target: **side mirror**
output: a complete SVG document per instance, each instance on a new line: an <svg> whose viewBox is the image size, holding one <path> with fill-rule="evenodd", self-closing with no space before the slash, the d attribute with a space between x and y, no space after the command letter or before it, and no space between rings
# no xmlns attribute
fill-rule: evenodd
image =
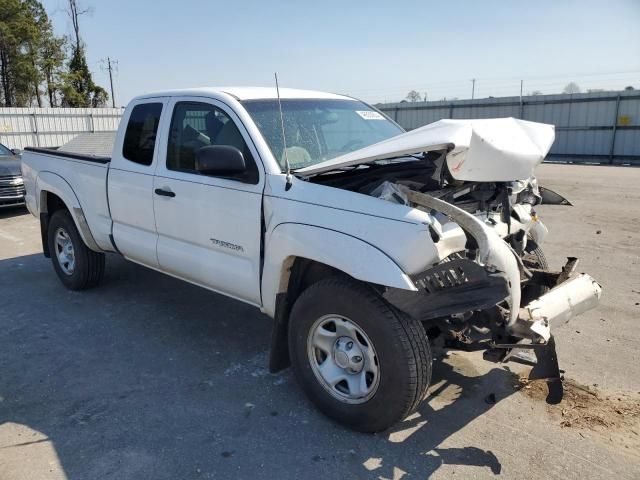
<svg viewBox="0 0 640 480"><path fill-rule="evenodd" d="M198 172L210 175L230 175L244 173L246 170L246 164L242 152L236 147L225 145L214 145L210 146L204 146L197 150L196 155L195 167Z"/></svg>
<svg viewBox="0 0 640 480"><path fill-rule="evenodd" d="M17 156L21 155L22 151L20 149L14 148L15 149L11 149L11 152L15 155L19 155Z"/></svg>

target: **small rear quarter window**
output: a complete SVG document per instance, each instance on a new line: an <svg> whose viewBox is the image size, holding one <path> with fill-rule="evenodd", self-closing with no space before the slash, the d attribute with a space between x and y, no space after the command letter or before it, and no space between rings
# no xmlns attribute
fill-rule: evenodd
<svg viewBox="0 0 640 480"><path fill-rule="evenodd" d="M147 103L136 105L133 109L127 125L123 146L123 155L127 160L144 165L152 165L153 157L159 122L162 110L162 103Z"/></svg>

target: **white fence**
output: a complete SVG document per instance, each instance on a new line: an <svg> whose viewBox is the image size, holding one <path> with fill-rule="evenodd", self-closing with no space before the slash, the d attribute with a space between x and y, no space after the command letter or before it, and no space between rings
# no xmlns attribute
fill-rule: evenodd
<svg viewBox="0 0 640 480"><path fill-rule="evenodd" d="M409 130L443 118L491 118L511 116L528 120L550 123L556 125L556 140L549 155L550 160L640 165L640 91L623 91L565 95L546 95L519 98L513 97L468 100L386 104L378 105L381 109L404 127ZM117 129L123 109L100 108L0 108L0 142L11 148L40 147L54 147L62 145L82 132L111 132Z"/></svg>
<svg viewBox="0 0 640 480"><path fill-rule="evenodd" d="M0 142L10 148L41 147L57 147L67 142L80 133L89 132L108 132L117 130L123 109L115 108L0 108Z"/></svg>

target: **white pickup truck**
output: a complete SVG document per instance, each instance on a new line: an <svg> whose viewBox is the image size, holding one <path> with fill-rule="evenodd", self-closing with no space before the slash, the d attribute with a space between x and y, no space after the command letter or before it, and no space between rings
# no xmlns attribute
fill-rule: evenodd
<svg viewBox="0 0 640 480"><path fill-rule="evenodd" d="M407 132L379 111L351 97L310 91L264 88L202 88L155 93L134 98L124 112L110 157L82 154L62 149L26 148L22 164L28 210L40 219L44 251L65 287L76 290L97 286L103 276L106 252L117 253L132 261L256 306L274 320L270 359L272 372L292 365L300 385L321 411L340 422L360 431L382 431L410 414L424 397L430 382L432 359L430 343L441 337L448 348L484 349L486 359L494 361L522 360L532 363L531 378L545 378L550 386L548 401L560 401L562 389L551 326L597 305L602 289L587 274L573 275L576 260L571 258L561 272L550 271L540 247L547 230L533 209L540 203L569 203L562 197L538 186L533 174L554 141L554 126L508 118L481 120L444 120Z"/></svg>

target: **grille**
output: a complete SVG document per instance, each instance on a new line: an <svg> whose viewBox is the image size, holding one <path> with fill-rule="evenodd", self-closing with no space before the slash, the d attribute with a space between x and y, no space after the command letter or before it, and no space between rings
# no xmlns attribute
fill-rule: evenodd
<svg viewBox="0 0 640 480"><path fill-rule="evenodd" d="M25 188L20 175L12 175L10 176L0 176L0 197L20 197L25 195Z"/></svg>
<svg viewBox="0 0 640 480"><path fill-rule="evenodd" d="M487 275L482 266L470 260L464 259L448 259L426 271L412 277L412 279L417 287L428 293L435 293L443 290L462 286L474 282L485 280Z"/></svg>
<svg viewBox="0 0 640 480"><path fill-rule="evenodd" d="M429 273L424 274L423 278L416 279L417 286L420 287L430 293L449 288L462 285L468 281L464 268L460 265L450 265L454 262L446 262L450 264L443 265L436 269L432 269Z"/></svg>

